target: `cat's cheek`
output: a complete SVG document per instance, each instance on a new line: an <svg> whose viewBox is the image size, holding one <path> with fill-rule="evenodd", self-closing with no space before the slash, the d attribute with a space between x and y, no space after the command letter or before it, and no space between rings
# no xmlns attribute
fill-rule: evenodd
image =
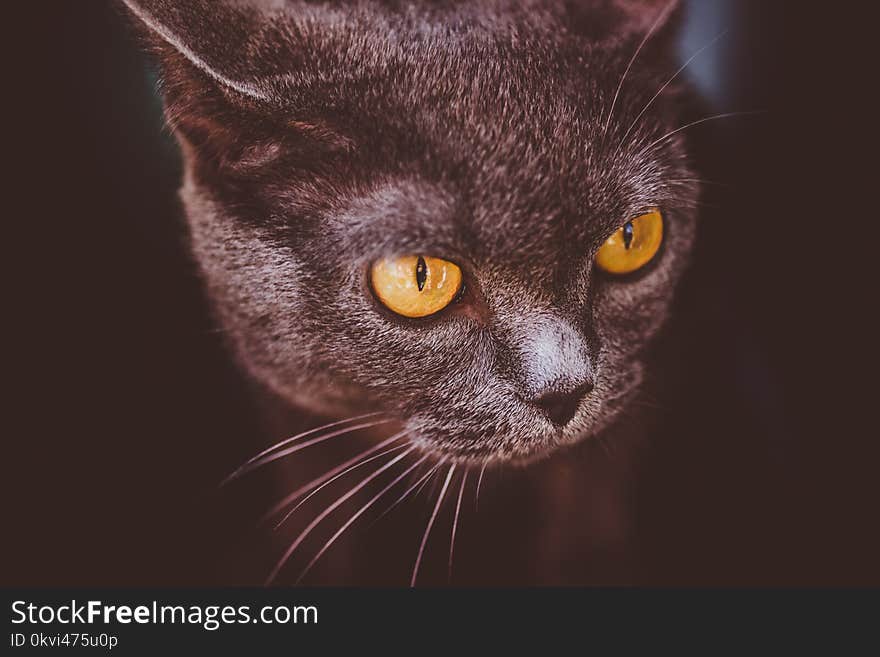
<svg viewBox="0 0 880 657"><path fill-rule="evenodd" d="M667 319L669 304L664 295L658 295L651 289L635 290L631 284L625 286L615 282L598 287L593 300L593 324L601 344L608 345L625 352L636 352L660 329Z"/></svg>
<svg viewBox="0 0 880 657"><path fill-rule="evenodd" d="M307 313L305 289L309 279L289 251L281 249L257 228L224 211L212 200L209 191L196 186L188 176L180 195L189 216L190 238L194 256L209 292L213 311L225 341L243 370L289 403L331 413L348 407L350 395L330 375L328 371L317 366L316 361L320 353L320 345L314 336L301 330L295 319Z"/></svg>

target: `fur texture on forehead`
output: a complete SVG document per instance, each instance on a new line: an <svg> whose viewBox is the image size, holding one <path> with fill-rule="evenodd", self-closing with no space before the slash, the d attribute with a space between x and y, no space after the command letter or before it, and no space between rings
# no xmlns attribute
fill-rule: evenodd
<svg viewBox="0 0 880 657"><path fill-rule="evenodd" d="M397 416L412 431L411 439L428 451L458 459L529 459L603 431L620 413L643 379L645 350L663 322L693 241L696 188L679 128L683 96L676 85L663 86L675 69L671 50L676 4L633 0L551 2L170 2L163 0L125 0L144 27L161 70L166 113L181 142L186 172L182 193L195 253L217 314L246 370L290 403L333 414L375 407ZM405 321L380 306L368 288L366 271L373 258L410 252L427 253L459 262L467 280L468 301L427 320ZM660 254L640 273L617 281L597 274L592 264L596 249L622 223L654 206L664 212L665 238ZM591 386L566 425L556 426L531 402L543 394L582 391Z"/></svg>
<svg viewBox="0 0 880 657"><path fill-rule="evenodd" d="M628 149L616 142L621 122L605 125L616 77L623 72L619 53L636 49L647 19L669 21L670 5L647 2L516 3L512 2L363 2L347 3L253 2L197 3L140 2L130 4L154 31L154 42L161 58L168 119L197 146L193 154L209 164L221 162L255 180L261 169L277 170L281 155L298 156L297 168L340 167L333 154L344 153L349 185L386 176L427 180L449 188L474 211L454 214L469 217L476 244L499 245L506 254L525 241L537 257L552 225L557 235L580 250L615 227L618 215L633 214L664 198L663 179L682 153L667 151L647 166L640 150L649 136L658 137L659 122L638 124ZM627 118L648 98L631 92L620 99L619 117ZM629 73L636 88L653 90L660 84L638 67ZM660 71L670 49L653 47L645 54ZM534 222L535 207L557 221ZM480 198L464 199L461 180ZM491 217L478 210L493 207ZM193 76L193 65L204 74Z"/></svg>
<svg viewBox="0 0 880 657"><path fill-rule="evenodd" d="M389 86L381 83L408 78L411 83L404 89L396 84L399 105L421 105L426 101L445 102L465 111L462 99L498 94L510 102L528 91L536 93L553 81L568 79L571 85L589 83L593 76L582 74L591 61L607 66L605 53L619 48L622 43L639 41L655 17L672 26L671 5L648 0L585 0L581 2L395 2L391 1L315 2L240 0L175 2L167 0L125 0L167 58L173 50L220 85L230 101L285 110L287 118L320 114L359 105L361 109L377 96L388 98ZM660 48L649 55L655 59L667 51Z"/></svg>

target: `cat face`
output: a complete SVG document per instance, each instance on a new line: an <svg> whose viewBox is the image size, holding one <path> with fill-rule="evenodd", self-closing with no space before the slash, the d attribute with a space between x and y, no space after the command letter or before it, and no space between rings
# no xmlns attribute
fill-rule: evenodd
<svg viewBox="0 0 880 657"><path fill-rule="evenodd" d="M182 195L195 253L220 322L246 371L292 403L330 415L379 409L401 419L412 442L433 453L457 460L530 459L596 434L616 419L643 380L645 350L663 322L693 241L695 188L681 134L669 135L682 124L680 91L671 87L654 97L674 71L667 19L671 6L622 2L583 2L561 10L555 3L356 3L268 3L267 9L237 2L185 12L165 2L131 2L132 10L152 31L163 74L166 109L184 152L185 176ZM449 305L425 317L403 317L380 300L371 277L372 265L408 255L453 262L461 272L461 288ZM600 247L629 221L657 209L662 217L662 243L648 263L625 275L605 273L594 264ZM636 61L630 59L649 33Z"/></svg>

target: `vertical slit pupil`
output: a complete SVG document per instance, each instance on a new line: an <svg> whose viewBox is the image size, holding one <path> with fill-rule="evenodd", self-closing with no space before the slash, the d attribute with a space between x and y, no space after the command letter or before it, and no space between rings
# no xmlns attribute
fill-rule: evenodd
<svg viewBox="0 0 880 657"><path fill-rule="evenodd" d="M427 277L427 266L423 257L419 256L417 260L416 273L416 279L419 292L423 290Z"/></svg>
<svg viewBox="0 0 880 657"><path fill-rule="evenodd" d="M632 222L627 222L623 228L623 239L625 248L629 249L633 240L634 230Z"/></svg>

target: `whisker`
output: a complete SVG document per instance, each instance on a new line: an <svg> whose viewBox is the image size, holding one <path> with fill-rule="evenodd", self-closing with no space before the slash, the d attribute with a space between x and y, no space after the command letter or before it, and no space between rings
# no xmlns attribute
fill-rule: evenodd
<svg viewBox="0 0 880 657"><path fill-rule="evenodd" d="M306 566L294 584L298 585L318 560L329 548L345 531L354 522L384 495L396 485L405 477L428 458L427 454L404 471L372 498L363 506L345 523L340 528L324 545Z"/></svg>
<svg viewBox="0 0 880 657"><path fill-rule="evenodd" d="M599 444L609 461L614 461L611 449L607 443L601 435L597 435L596 438L598 444Z"/></svg>
<svg viewBox="0 0 880 657"><path fill-rule="evenodd" d="M419 487L415 492L415 496L418 496L431 480L431 478L424 478L424 479ZM435 472L438 467L442 466L446 461L445 457L436 464L431 473Z"/></svg>
<svg viewBox="0 0 880 657"><path fill-rule="evenodd" d="M307 495L288 511L278 523L274 526L273 530L277 530L293 513L321 490L335 481L358 468L372 461L392 452L405 448L408 444L404 444L389 448L371 457L365 459L351 466L334 476L317 487ZM403 432L392 437L395 440L405 436L407 432Z"/></svg>
<svg viewBox="0 0 880 657"><path fill-rule="evenodd" d="M647 151L682 131L691 127L715 120L734 117L757 115L765 113L765 112L758 110L754 111L730 112L707 117L691 122L676 129L670 132L651 143L642 150Z"/></svg>
<svg viewBox="0 0 880 657"><path fill-rule="evenodd" d="M414 587L416 582L419 568L426 544L432 528L437 516L449 484L455 469L456 465L452 464L449 469L448 473L429 521L422 539L412 574L410 586Z"/></svg>
<svg viewBox="0 0 880 657"><path fill-rule="evenodd" d="M728 30L725 30L720 33L708 43L696 51L658 90L636 117L621 139L621 143L625 142L627 137L636 126L644 114L654 102L677 77L701 54L716 43L727 34Z"/></svg>
<svg viewBox="0 0 880 657"><path fill-rule="evenodd" d="M444 462L442 460L437 463L424 475L404 492L401 496L372 523L374 524L380 520L408 497L413 490L426 482L429 477L431 477Z"/></svg>
<svg viewBox="0 0 880 657"><path fill-rule="evenodd" d="M267 586L272 583L298 546L302 543L315 527L340 506L371 482L413 451L415 447L414 445L402 453L396 456L364 479L347 493L340 497L316 517L299 535L288 548L264 582Z"/></svg>
<svg viewBox="0 0 880 657"><path fill-rule="evenodd" d="M477 483L475 495L475 511L478 511L479 500L479 496L482 482L485 471L487 467L487 462L484 462L481 467Z"/></svg>
<svg viewBox="0 0 880 657"><path fill-rule="evenodd" d="M665 202L665 207L674 207L680 209L697 209L704 208L717 209L725 207L722 204L695 199L670 199Z"/></svg>
<svg viewBox="0 0 880 657"><path fill-rule="evenodd" d="M341 464L289 494L283 499L277 503L259 519L258 525L262 525L297 499L302 495L308 493L314 486L318 486L359 461L384 448L400 438L402 434L398 434L364 451Z"/></svg>
<svg viewBox="0 0 880 657"><path fill-rule="evenodd" d="M448 580L451 580L452 576L453 556L456 533L460 510L468 474L468 470L466 469L463 474L459 493L456 505L450 541L448 568Z"/></svg>
<svg viewBox="0 0 880 657"><path fill-rule="evenodd" d="M223 483L233 480L269 463L335 437L352 433L359 430L376 426L394 421L393 419L378 420L380 421L361 423L341 429L317 437L256 459L243 466L229 477ZM289 444L292 439L288 439L284 444Z"/></svg>
<svg viewBox="0 0 880 657"><path fill-rule="evenodd" d="M603 130L603 135L606 134L612 118L615 106L624 83L633 65L644 46L676 4L678 0L671 0L663 10L659 13L657 18L640 43L628 64L622 76L614 95Z"/></svg>
<svg viewBox="0 0 880 657"><path fill-rule="evenodd" d="M663 182L667 184L690 183L695 183L703 185L711 185L723 187L733 187L728 183L701 178L679 178L675 179L667 179Z"/></svg>
<svg viewBox="0 0 880 657"><path fill-rule="evenodd" d="M371 417L382 414L381 410L337 421L327 424L305 431L283 440L267 448L258 454L249 459L219 484L222 486L241 474L244 469L249 465L262 457L295 441L323 430L328 429L350 422L362 420Z"/></svg>
<svg viewBox="0 0 880 657"><path fill-rule="evenodd" d="M652 402L645 400L640 400L636 399L628 404L634 408L641 408L648 409L654 411L668 412L668 409L661 404Z"/></svg>

